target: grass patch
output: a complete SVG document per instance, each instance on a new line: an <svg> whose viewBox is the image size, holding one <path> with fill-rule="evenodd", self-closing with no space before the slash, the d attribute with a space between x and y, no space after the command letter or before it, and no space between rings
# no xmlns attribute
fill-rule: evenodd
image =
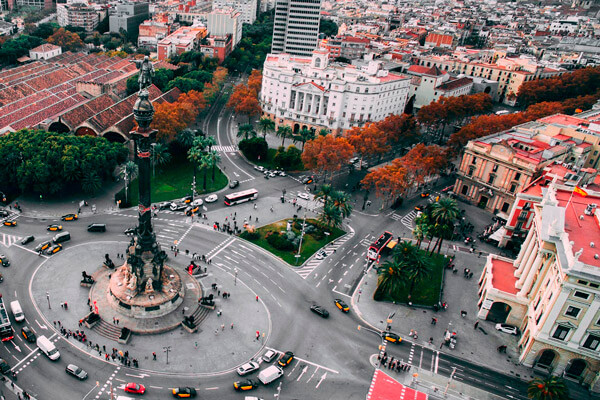
<svg viewBox="0 0 600 400"><path fill-rule="evenodd" d="M156 170L155 176L151 178L151 187L152 189L151 198L153 202L161 202L183 197L191 194L191 187L193 175L193 166L187 159L175 157L170 163ZM204 171L197 171L196 176L196 191L200 194L214 192L223 188L228 184L228 178L217 168L215 172L215 179L213 183L212 178L212 171L208 170L206 174L206 190L203 189L204 179ZM130 196L129 203L134 205L138 203L138 181L136 178L130 185ZM117 199L125 199L125 188L116 194Z"/></svg>
<svg viewBox="0 0 600 400"><path fill-rule="evenodd" d="M297 246L292 250L281 250L274 247L266 239L267 235L273 232L277 233L286 231L288 219L284 219L262 227L255 230L254 234L248 234L248 232L243 232L241 237L254 243L275 255L291 265L301 265L317 251L328 243L345 234L345 231L338 228L333 228L327 227L324 229L319 228L316 219L307 219L306 223L317 227L314 233L305 233L302 241L301 256L298 260L295 256L298 248ZM298 238L301 233L301 226L302 220L298 219L292 226L292 230ZM329 235L325 235L324 232L329 232Z"/></svg>
<svg viewBox="0 0 600 400"><path fill-rule="evenodd" d="M431 274L429 278L421 282L415 286L411 299L412 303L416 305L429 306L433 306L439 302L442 279L444 269L450 258L445 258L444 255L434 253L432 256L426 255L431 261ZM385 295L381 298L381 301L394 301L397 303L408 303L408 298L410 286L410 282L403 289L398 292L395 296ZM423 253L427 254L427 251L421 250Z"/></svg>

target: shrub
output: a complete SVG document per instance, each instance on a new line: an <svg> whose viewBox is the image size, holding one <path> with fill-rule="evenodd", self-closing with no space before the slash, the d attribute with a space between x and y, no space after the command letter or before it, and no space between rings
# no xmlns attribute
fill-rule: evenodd
<svg viewBox="0 0 600 400"><path fill-rule="evenodd" d="M282 235L278 233L274 233L266 237L267 242L272 246L277 249L286 251L293 250L294 248L294 244Z"/></svg>
<svg viewBox="0 0 600 400"><path fill-rule="evenodd" d="M239 147L242 152L244 156L251 160L255 161L260 159L262 160L266 160L268 155L268 144L264 138L255 137L257 138L244 139L239 142Z"/></svg>
<svg viewBox="0 0 600 400"><path fill-rule="evenodd" d="M273 161L276 166L285 170L300 170L304 169L301 157L302 152L294 146L290 145L285 151L283 147L279 147L277 152L274 157Z"/></svg>
<svg viewBox="0 0 600 400"><path fill-rule="evenodd" d="M251 232L246 230L240 234L240 237L247 240L256 240L260 238L260 234L257 232L255 231Z"/></svg>

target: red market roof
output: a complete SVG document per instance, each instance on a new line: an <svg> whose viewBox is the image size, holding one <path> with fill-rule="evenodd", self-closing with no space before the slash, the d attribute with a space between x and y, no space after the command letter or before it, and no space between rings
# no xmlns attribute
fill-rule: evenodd
<svg viewBox="0 0 600 400"><path fill-rule="evenodd" d="M381 370L377 369L374 373L370 388L366 398L368 400L427 400L428 396L426 393L420 392L403 385Z"/></svg>
<svg viewBox="0 0 600 400"><path fill-rule="evenodd" d="M517 279L514 275L515 268L513 264L509 262L492 257L491 259L492 281L492 286L500 291L513 294L517 294L517 290L515 286Z"/></svg>

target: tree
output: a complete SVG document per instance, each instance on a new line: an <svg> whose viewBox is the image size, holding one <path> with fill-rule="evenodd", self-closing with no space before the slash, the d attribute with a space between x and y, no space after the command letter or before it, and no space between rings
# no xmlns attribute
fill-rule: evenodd
<svg viewBox="0 0 600 400"><path fill-rule="evenodd" d="M374 297L375 300L380 300L386 297L395 298L406 285L407 281L405 276L404 269L405 265L403 263L399 263L394 260L387 260L382 266L377 269L378 278L377 289L375 290Z"/></svg>
<svg viewBox="0 0 600 400"><path fill-rule="evenodd" d="M243 84L237 84L228 100L227 107L238 113L248 115L248 122L250 122L250 118L255 115L259 115L261 111L256 91Z"/></svg>
<svg viewBox="0 0 600 400"><path fill-rule="evenodd" d="M84 192L92 195L98 192L102 186L102 179L96 172L92 171L91 172L84 174L81 184L82 188Z"/></svg>
<svg viewBox="0 0 600 400"><path fill-rule="evenodd" d="M194 141L196 137L196 132L191 129L187 128L179 132L176 137L176 141L186 150L192 147L194 143Z"/></svg>
<svg viewBox="0 0 600 400"><path fill-rule="evenodd" d="M189 126L195 119L196 115L187 104L183 106L178 102L171 103L167 102L159 103L155 108L155 113L153 118L152 127L158 130L158 139L163 140L170 141L174 140L181 131Z"/></svg>
<svg viewBox="0 0 600 400"><path fill-rule="evenodd" d="M401 159L403 164L409 172L411 179L418 184L422 184L425 180L428 177L438 173L447 165L448 159L445 150L439 146L435 145L431 145L427 146L421 143L414 147L405 155Z"/></svg>
<svg viewBox="0 0 600 400"><path fill-rule="evenodd" d="M286 125L280 125L277 130L276 135L277 136L282 138L282 142L281 146L284 146L285 139L291 137L292 133L292 129L290 126Z"/></svg>
<svg viewBox="0 0 600 400"><path fill-rule="evenodd" d="M390 149L387 138L384 132L380 130L376 124L371 123L361 128L356 127L351 129L346 135L350 144L354 147L355 151L360 155L361 159L360 163L362 167L363 157L381 155L387 153Z"/></svg>
<svg viewBox="0 0 600 400"><path fill-rule="evenodd" d="M34 29L31 33L31 35L36 36L42 39L46 39L53 35L55 31L59 29L60 27L58 24L54 23L42 23L38 25L32 24L34 28Z"/></svg>
<svg viewBox="0 0 600 400"><path fill-rule="evenodd" d="M385 204L399 197L404 195L406 191L413 183L409 176L409 172L403 164L402 159L399 158L392 161L392 163L375 169L367 174L361 182L364 188L375 191L377 197L383 198Z"/></svg>
<svg viewBox="0 0 600 400"><path fill-rule="evenodd" d="M189 107L189 111L196 116L206 107L206 101L203 93L195 90L191 90L186 93L180 95L177 101L181 106Z"/></svg>
<svg viewBox="0 0 600 400"><path fill-rule="evenodd" d="M241 140L238 145L244 156L251 160L255 161L260 160L266 160L268 155L268 144L264 138L253 137L255 138L245 139Z"/></svg>
<svg viewBox="0 0 600 400"><path fill-rule="evenodd" d="M405 147L413 144L418 137L419 132L416 119L413 115L405 114L398 115L394 114L389 115L383 120L376 123L380 131L384 132L389 144L392 145L398 145Z"/></svg>
<svg viewBox="0 0 600 400"><path fill-rule="evenodd" d="M137 175L139 171L138 166L134 161L127 161L121 168L120 173L121 177L125 180L126 187L125 194L125 203L127 204L129 203L128 199L130 198L130 185Z"/></svg>
<svg viewBox="0 0 600 400"><path fill-rule="evenodd" d="M332 194L333 190L332 186L329 184L324 184L319 187L318 191L314 194L315 199L323 199L323 204L327 204L329 196Z"/></svg>
<svg viewBox="0 0 600 400"><path fill-rule="evenodd" d="M202 164L202 158L205 153L206 146L205 143L204 138L200 137L196 137L193 142L193 145L189 149L187 153L187 159L192 163L193 169L193 176L196 176L197 167Z"/></svg>
<svg viewBox="0 0 600 400"><path fill-rule="evenodd" d="M214 184L215 178L216 166L221 162L221 158L218 152L213 150L209 150L208 154L211 159L212 173L212 181Z"/></svg>
<svg viewBox="0 0 600 400"><path fill-rule="evenodd" d="M0 47L0 65L8 65L15 64L18 58L29 53L29 50L42 44L42 40L38 37L25 35L20 35L19 37L6 40Z"/></svg>
<svg viewBox="0 0 600 400"><path fill-rule="evenodd" d="M348 193L341 191L333 191L328 199L328 200L334 207L338 209L340 213L343 218L348 218L352 211L353 207L351 204L352 198Z"/></svg>
<svg viewBox="0 0 600 400"><path fill-rule="evenodd" d="M328 129L324 128L323 128L319 130L318 134L321 136L326 136L330 133Z"/></svg>
<svg viewBox="0 0 600 400"><path fill-rule="evenodd" d="M433 228L436 236L438 237L436 244L432 250L432 253L437 248L438 253L440 252L443 240L447 236L452 234L454 228L454 224L461 214L455 199L444 197L431 205L431 219L434 224Z"/></svg>
<svg viewBox="0 0 600 400"><path fill-rule="evenodd" d="M418 249L420 249L422 241L429 236L431 229L430 227L428 215L422 212L415 220L415 227L413 230L413 235L417 241L417 245Z"/></svg>
<svg viewBox="0 0 600 400"><path fill-rule="evenodd" d="M152 154L152 158L153 170L156 166L160 167L169 163L171 159L171 155L168 150L168 147L164 143L160 143L153 144Z"/></svg>
<svg viewBox="0 0 600 400"><path fill-rule="evenodd" d="M337 24L333 21L325 18L321 18L319 26L319 33L323 33L326 37L335 36L338 32L338 28Z"/></svg>
<svg viewBox="0 0 600 400"><path fill-rule="evenodd" d="M204 87L203 83L196 80L183 77L176 77L167 84L167 90L170 90L175 87L179 88L183 92L185 93L191 90L202 91Z"/></svg>
<svg viewBox="0 0 600 400"><path fill-rule="evenodd" d="M256 133L252 124L248 123L247 124L243 124L239 126L237 134L237 137L244 137L244 139L248 139L249 136L254 137L256 137Z"/></svg>
<svg viewBox="0 0 600 400"><path fill-rule="evenodd" d="M327 173L333 174L333 172L340 170L343 165L346 165L354 153L354 148L345 137L335 137L331 135L326 136L320 136L307 142L302 156L302 160L305 166L310 169L322 171L326 177Z"/></svg>
<svg viewBox="0 0 600 400"><path fill-rule="evenodd" d="M522 106L526 107L532 104L543 102L562 101L566 99L596 93L600 88L600 67L589 67L583 69L577 70L571 73L567 73L546 79L539 79L525 82L520 86L518 94L518 103Z"/></svg>
<svg viewBox="0 0 600 400"><path fill-rule="evenodd" d="M263 137L266 138L267 131L268 132L272 132L275 128L275 122L271 119L267 117L262 117L259 121L259 130L263 133Z"/></svg>
<svg viewBox="0 0 600 400"><path fill-rule="evenodd" d="M321 223L330 227L341 227L343 219L340 210L331 203L325 204L320 215L318 219Z"/></svg>
<svg viewBox="0 0 600 400"><path fill-rule="evenodd" d="M254 91L257 95L259 93L262 85L262 73L260 70L254 69L248 78L248 84L247 84L249 89Z"/></svg>
<svg viewBox="0 0 600 400"><path fill-rule="evenodd" d="M560 377L551 375L544 378L536 378L529 382L527 393L528 398L534 400L569 400L569 392L564 380Z"/></svg>
<svg viewBox="0 0 600 400"><path fill-rule="evenodd" d="M314 139L315 135L313 130L306 128L302 128L299 132L300 141L302 142L302 151L304 151L304 148L306 141Z"/></svg>
<svg viewBox="0 0 600 400"><path fill-rule="evenodd" d="M75 33L69 31L64 28L60 28L46 40L50 43L62 47L64 51L76 51L84 47L84 44L80 36Z"/></svg>

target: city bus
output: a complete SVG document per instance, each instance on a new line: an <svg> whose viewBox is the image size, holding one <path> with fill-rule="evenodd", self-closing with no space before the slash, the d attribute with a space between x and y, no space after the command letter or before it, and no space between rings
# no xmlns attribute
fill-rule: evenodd
<svg viewBox="0 0 600 400"><path fill-rule="evenodd" d="M386 231L370 246L367 252L367 258L374 261L378 259L378 257L382 251L389 243L393 237L392 233Z"/></svg>
<svg viewBox="0 0 600 400"><path fill-rule="evenodd" d="M248 201L252 201L258 198L258 191L255 189L250 189L243 191L234 193L224 196L224 205L230 206Z"/></svg>
<svg viewBox="0 0 600 400"><path fill-rule="evenodd" d="M14 335L10 320L1 294L0 295L0 340L4 341L13 340Z"/></svg>

